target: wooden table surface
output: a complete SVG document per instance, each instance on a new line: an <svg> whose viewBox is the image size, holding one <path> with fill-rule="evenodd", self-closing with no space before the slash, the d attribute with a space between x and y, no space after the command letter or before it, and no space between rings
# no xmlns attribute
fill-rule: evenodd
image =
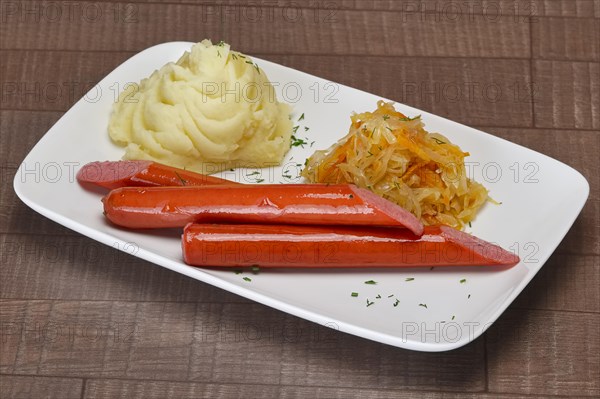
<svg viewBox="0 0 600 399"><path fill-rule="evenodd" d="M600 396L600 168L600 0L359 1L346 0L253 2L255 7L242 7L243 1L216 2L184 0L113 2L50 2L6 0L1 3L1 149L0 272L1 306L0 398L35 398L328 397L351 398L426 397L430 398ZM314 340L316 325L148 263L99 244L42 217L19 202L12 188L12 178L20 162L47 130L95 83L133 54L152 45L175 40L199 41L205 38L230 42L235 49L412 105L502 137L561 160L581 172L591 184L590 197L575 224L539 274L486 334L463 348L445 353L421 353L399 349L341 333ZM284 327L303 333L291 341L278 333ZM243 332L254 329L275 332L252 337Z"/></svg>

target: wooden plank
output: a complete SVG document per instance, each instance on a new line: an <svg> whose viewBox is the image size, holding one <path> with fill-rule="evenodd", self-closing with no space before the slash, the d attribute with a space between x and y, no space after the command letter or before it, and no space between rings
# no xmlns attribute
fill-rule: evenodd
<svg viewBox="0 0 600 399"><path fill-rule="evenodd" d="M13 189L13 178L17 170L16 168L10 168L0 167L0 172L3 176L3 184L0 188L0 234L12 233L19 234L37 233L48 235L55 235L78 236L79 234L47 218L42 216L28 207L18 199Z"/></svg>
<svg viewBox="0 0 600 399"><path fill-rule="evenodd" d="M0 130L2 134L2 145L0 151L0 233L15 232L35 232L51 234L64 234L75 235L71 231L39 215L21 202L13 191L13 181L18 167L27 154L48 129L59 119L62 113L58 112L38 112L0 111Z"/></svg>
<svg viewBox="0 0 600 399"><path fill-rule="evenodd" d="M340 0L333 2L337 8L349 8L369 10L400 10L406 12L444 13L448 15L452 13L473 14L480 14L485 15L491 20L499 15L515 17L515 15L535 18L540 16L587 17L594 15L594 8L596 0L466 0L462 1L450 0L422 0L418 1L406 0ZM240 0L229 0L236 2ZM287 3L285 0L282 5Z"/></svg>
<svg viewBox="0 0 600 399"><path fill-rule="evenodd" d="M499 15L512 17L521 16L534 18L544 16L577 17L586 18L594 15L594 10L598 0L465 0L460 2L453 0L425 0L415 1L407 0L403 1L393 0L342 0L334 2L338 8L350 8L370 10L399 10L409 13L418 13L443 14L460 13L468 15L479 14L487 16L490 21Z"/></svg>
<svg viewBox="0 0 600 399"><path fill-rule="evenodd" d="M507 311L487 333L487 361L489 392L494 393L511 393L547 395L568 395L572 397L592 396L597 397L600 393L600 336L598 332L600 328L600 314L559 312L549 311L526 311L515 309Z"/></svg>
<svg viewBox="0 0 600 399"><path fill-rule="evenodd" d="M488 132L547 155L565 163L579 171L590 182L590 196L580 215L567 235L557 249L557 253L566 254L600 254L600 187L597 183L600 175L600 166L597 161L597 155L600 151L600 137L598 132L592 131L559 130L555 129L516 129L481 127L483 131Z"/></svg>
<svg viewBox="0 0 600 399"><path fill-rule="evenodd" d="M201 383L190 383L159 381L108 380L89 380L86 385L85 393L83 398L88 399L117 398L140 399L190 399L237 398L242 399L263 397L264 398L274 398L281 397L281 388L277 385L270 385Z"/></svg>
<svg viewBox="0 0 600 399"><path fill-rule="evenodd" d="M343 62L338 56L259 55L270 60L336 82L354 87L470 125L503 126L530 126L532 122L529 69L529 62L524 60L489 60L483 59L384 57L372 57L360 56L344 57Z"/></svg>
<svg viewBox="0 0 600 399"><path fill-rule="evenodd" d="M226 17L223 22L223 39L233 44L235 48L250 54L273 53L356 55L425 56L454 57L489 57L526 58L530 57L529 36L529 22L508 17L500 17L492 24L484 15L474 15L463 18L427 18L423 21L419 18L412 18L400 12L368 12L343 10L335 13L330 21L326 17L294 20L294 16L277 15L269 21L253 21L243 18ZM285 35L273 35L273 32L286 32Z"/></svg>
<svg viewBox="0 0 600 399"><path fill-rule="evenodd" d="M38 301L2 301L3 338L6 343L0 350L0 369L1 373L48 375L91 378L120 378L183 381L226 384L272 384L336 387L427 390L436 391L479 392L485 388L483 340L478 340L463 348L445 353L422 353L398 349L337 332L257 304L184 304L125 302Z"/></svg>
<svg viewBox="0 0 600 399"><path fill-rule="evenodd" d="M104 77L133 54L128 52L57 52L6 50L0 52L4 61L1 66L2 97L0 104L2 108L55 111L66 111ZM101 95L114 96L118 95L118 90L105 92Z"/></svg>
<svg viewBox="0 0 600 399"><path fill-rule="evenodd" d="M259 54L257 56L328 79L365 90L469 124L492 126L532 126L532 117L530 88L531 82L529 61L523 60L451 59L434 58L380 57L353 56L344 58L342 63L340 56L311 56ZM12 107L20 109L65 111L85 93L83 82L95 82L128 57L130 53L83 53L75 52L61 53L26 51L5 52L13 60L8 65L2 77L3 82L16 82L20 85L34 81L40 87L66 86L70 84L82 88L72 96L65 93L56 101L35 101L30 97L21 95L17 89L10 103ZM19 66L23 63L32 63L57 66L38 72L31 70L24 71ZM26 123L23 116L15 115L14 120L5 122L8 131L18 131L21 127L16 123Z"/></svg>
<svg viewBox="0 0 600 399"><path fill-rule="evenodd" d="M568 62L535 60L533 64L533 81L536 89L534 97L535 111L535 127L541 127L554 128L600 129L600 64L592 62Z"/></svg>
<svg viewBox="0 0 600 399"><path fill-rule="evenodd" d="M513 306L519 308L545 310L562 310L592 312L600 313L600 259L597 255L583 256L555 254L547 262L529 285L516 300Z"/></svg>
<svg viewBox="0 0 600 399"><path fill-rule="evenodd" d="M0 188L0 234L5 233L37 233L53 235L66 235L75 236L79 234L60 225L55 222L40 215L28 207L18 199L13 188L13 179L17 171L17 165L6 165L0 164L0 170L2 186Z"/></svg>
<svg viewBox="0 0 600 399"><path fill-rule="evenodd" d="M5 233L34 233L54 235L65 235L76 236L78 234L40 215L28 207L18 199L13 188L13 179L16 175L18 164L11 164L0 163L0 168L1 184L0 191L0 234Z"/></svg>
<svg viewBox="0 0 600 399"><path fill-rule="evenodd" d="M45 398L50 399L77 399L81 398L83 385L82 379L27 376L0 375L0 397L4 398L19 399Z"/></svg>
<svg viewBox="0 0 600 399"><path fill-rule="evenodd" d="M455 0L340 0L333 1L315 0L301 3L302 7L308 9L320 8L325 11L330 10L392 11L399 11L419 17L423 14L438 14L442 16L449 17L454 14L473 15L485 15L492 21L499 16L521 16L528 17L547 16L580 17L584 18L594 14L594 4L599 0L464 0L459 2ZM207 7L207 12L214 13L220 13L226 6L231 13L234 6L247 6L249 1L239 0L195 0L167 0L166 3L175 4L201 4ZM259 8L266 15L268 9L275 7L282 8L297 8L299 3L289 0L265 0L263 1L253 1L253 8ZM133 0L128 3L140 3L153 2L153 0ZM120 0L102 0L108 2L120 2ZM254 13L247 16L254 17Z"/></svg>
<svg viewBox="0 0 600 399"><path fill-rule="evenodd" d="M32 112L0 110L0 130L2 133L2 145L0 148L0 157L3 167L10 168L18 167L28 153L43 136L63 114L62 112ZM3 175L3 184L8 182Z"/></svg>
<svg viewBox="0 0 600 399"><path fill-rule="evenodd" d="M587 18L594 15L595 8L598 6L598 0L533 0L533 9L528 9L525 4L521 9L528 11L533 11L533 15L546 16L575 17Z"/></svg>
<svg viewBox="0 0 600 399"><path fill-rule="evenodd" d="M2 266L0 270L0 297L14 299L46 299L136 301L193 302L240 302L245 303L250 302L239 296L163 268L82 236L72 236L8 235L0 234L0 246L2 250Z"/></svg>
<svg viewBox="0 0 600 399"><path fill-rule="evenodd" d="M153 3L147 4L92 2L65 3L32 1L9 3L0 28L0 49L38 49L83 50L87 51L102 50L138 51L162 42L177 41L198 41L204 38L220 38L220 20L205 15L202 6Z"/></svg>
<svg viewBox="0 0 600 399"><path fill-rule="evenodd" d="M246 306L227 305L214 307L202 317L196 329L195 341L205 345L195 345L192 353L191 378L198 381L216 380L225 383L253 383L257 381L289 385L366 388L431 390L436 391L480 391L484 389L485 379L482 357L483 340L478 340L467 346L451 352L428 354L398 349L320 327L285 314L267 311L260 305ZM209 361L195 361L195 359L212 359Z"/></svg>
<svg viewBox="0 0 600 399"><path fill-rule="evenodd" d="M534 58L559 60L578 61L596 61L600 60L600 19L594 18L538 18L532 25L532 50Z"/></svg>
<svg viewBox="0 0 600 399"><path fill-rule="evenodd" d="M457 393L448 393L394 390L375 387L365 389L309 386L267 385L257 382L250 384L222 384L156 381L114 380L107 379L101 380L93 379L87 381L84 397L86 399L105 399L123 397L130 399L154 399L237 398L242 399L259 397L280 398L286 399L299 398L361 399L365 398L378 399L408 399L416 397L427 399L496 399L505 399L521 397L516 395L503 395L465 392ZM542 396L528 396L528 398L542 398Z"/></svg>
<svg viewBox="0 0 600 399"><path fill-rule="evenodd" d="M180 379L187 374L189 347L192 341L193 320L195 312L195 304L100 302L93 303L38 301L2 301L0 311L2 315L4 339L7 344L2 346L0 354L0 372L5 373L78 377L126 377Z"/></svg>

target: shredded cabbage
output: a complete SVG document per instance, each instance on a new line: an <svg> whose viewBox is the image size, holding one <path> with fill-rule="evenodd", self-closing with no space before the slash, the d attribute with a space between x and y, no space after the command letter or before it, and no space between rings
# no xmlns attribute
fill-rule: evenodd
<svg viewBox="0 0 600 399"><path fill-rule="evenodd" d="M352 122L348 135L326 150L317 151L308 159L302 175L311 182L326 183L351 183L370 190L410 211L426 225L444 224L460 229L473 220L481 207L489 198L487 189L482 185L468 178L463 159L469 155L440 134L426 132L420 117L410 118L395 110L393 104L379 101L377 111L351 115Z"/></svg>

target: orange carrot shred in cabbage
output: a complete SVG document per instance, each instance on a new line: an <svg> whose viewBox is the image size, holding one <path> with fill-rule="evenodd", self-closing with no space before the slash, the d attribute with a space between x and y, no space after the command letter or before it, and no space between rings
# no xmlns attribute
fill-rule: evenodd
<svg viewBox="0 0 600 399"><path fill-rule="evenodd" d="M345 137L328 149L315 152L309 159L302 175L311 182L330 183L351 183L370 190L410 211L426 225L445 224L460 229L473 220L479 210L489 198L487 188L467 177L464 159L469 153L463 151L442 134L426 132L420 117L410 118L395 110L393 104L379 101L375 111L351 115L352 121L349 132Z"/></svg>

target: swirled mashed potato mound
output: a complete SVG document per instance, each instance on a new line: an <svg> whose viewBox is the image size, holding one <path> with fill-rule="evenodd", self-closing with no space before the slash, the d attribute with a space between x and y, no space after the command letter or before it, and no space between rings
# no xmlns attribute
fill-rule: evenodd
<svg viewBox="0 0 600 399"><path fill-rule="evenodd" d="M125 87L114 106L108 130L113 141L126 147L125 159L137 159L150 160L203 173L213 173L230 167L261 167L280 163L289 149L292 129L289 106L277 101L274 89L264 72L249 57L231 50L228 44L221 42L214 45L208 39L196 44L176 62L167 64L136 86Z"/></svg>
<svg viewBox="0 0 600 399"><path fill-rule="evenodd" d="M328 149L315 152L308 160L302 175L311 182L330 183L353 183L360 187L366 188L410 211L426 225L444 224L460 229L473 220L481 207L489 199L486 187L467 177L464 158L469 155L441 134L427 132L420 117L410 118L395 110L392 104L379 101L377 111L351 115L352 122L348 135Z"/></svg>

